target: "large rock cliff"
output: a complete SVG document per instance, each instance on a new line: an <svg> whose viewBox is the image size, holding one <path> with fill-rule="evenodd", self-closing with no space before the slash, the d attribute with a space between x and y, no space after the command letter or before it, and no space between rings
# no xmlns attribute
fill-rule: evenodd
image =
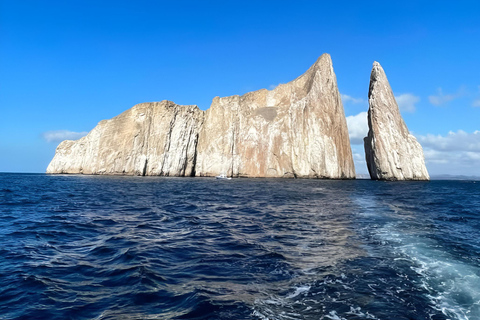
<svg viewBox="0 0 480 320"><path fill-rule="evenodd" d="M109 120L103 120L86 136L76 141L66 140L58 146L54 157L47 169L47 173L117 174L191 176L195 175L196 150L199 132L203 122L203 111L199 110L197 106L180 106L168 101L153 103L145 103L139 104Z"/></svg>
<svg viewBox="0 0 480 320"><path fill-rule="evenodd" d="M369 129L368 136L364 138L364 143L367 166L372 180L429 180L429 175L425 166L423 149L414 136L410 134L407 127L404 122L400 112L384 70L378 62L374 62L370 78L368 122Z"/></svg>
<svg viewBox="0 0 480 320"><path fill-rule="evenodd" d="M324 53L305 74L287 84L283 84L270 91L264 89L243 95L214 99L210 109L202 111L195 106L180 106L168 101L140 104L112 119L100 122L88 135L76 141L64 141L58 147L54 158L47 169L47 173L120 174L186 176L213 176L224 173L230 176L255 177L279 177L356 178L345 116L330 56Z"/></svg>
<svg viewBox="0 0 480 320"><path fill-rule="evenodd" d="M206 112L205 122L200 134L198 149L197 175L209 176L221 172L231 176L254 177L305 177L328 178L355 178L355 173L345 116L330 56L325 53L300 77L286 84L282 84L270 91L264 89L243 95L214 99L210 108Z"/></svg>

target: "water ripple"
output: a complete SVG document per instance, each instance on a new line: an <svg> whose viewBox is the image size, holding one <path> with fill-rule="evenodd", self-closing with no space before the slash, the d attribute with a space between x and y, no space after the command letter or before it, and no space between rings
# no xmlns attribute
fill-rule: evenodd
<svg viewBox="0 0 480 320"><path fill-rule="evenodd" d="M351 181L236 179L227 183L205 178L186 179L148 177L60 176L0 174L0 279L0 319L471 319L480 318L480 293L479 186L463 182L434 182L403 184Z"/></svg>

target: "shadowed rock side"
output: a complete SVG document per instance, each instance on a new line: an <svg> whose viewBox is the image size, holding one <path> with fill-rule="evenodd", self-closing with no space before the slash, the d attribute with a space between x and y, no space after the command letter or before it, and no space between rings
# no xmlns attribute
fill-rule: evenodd
<svg viewBox="0 0 480 320"><path fill-rule="evenodd" d="M222 173L238 177L283 177L342 178L356 178L345 116L330 56L324 53L306 73L290 83L284 84L271 91L265 89L238 96L215 98L210 108L204 112L193 106L180 106L168 101L140 104L112 119L100 122L87 136L76 141L64 141L58 147L54 158L47 169L47 173L120 174L186 176L215 176Z"/></svg>
<svg viewBox="0 0 480 320"><path fill-rule="evenodd" d="M180 106L168 101L152 103L142 103L109 120L102 121L86 136L76 141L66 140L58 146L54 157L47 169L47 173L117 174L142 175L191 176L195 174L196 147L198 142L199 131L203 122L203 112L195 106Z"/></svg>
<svg viewBox="0 0 480 320"><path fill-rule="evenodd" d="M205 120L199 139L196 174L200 176L211 176L221 173L237 177L299 177L322 178L355 178L355 172L345 116L330 56L324 53L305 74L286 84L282 84L270 91L265 89L248 93L242 96L233 96L222 98L215 97L210 108L206 111Z"/></svg>
<svg viewBox="0 0 480 320"><path fill-rule="evenodd" d="M401 116L399 109L384 71L379 62L374 62L370 80L368 122L369 129L368 136L364 138L364 143L367 165L371 179L378 180L429 180L429 175L426 168L424 158L423 149L414 136L410 134Z"/></svg>

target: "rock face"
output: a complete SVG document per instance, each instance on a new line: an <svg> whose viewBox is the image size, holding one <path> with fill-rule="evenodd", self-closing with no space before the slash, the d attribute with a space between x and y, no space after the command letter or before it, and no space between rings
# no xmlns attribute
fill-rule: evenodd
<svg viewBox="0 0 480 320"><path fill-rule="evenodd" d="M425 166L423 149L414 136L409 133L408 129L403 120L389 83L382 67L378 62L374 62L370 78L368 122L369 129L368 136L364 138L364 143L367 166L372 180L429 180L429 175Z"/></svg>
<svg viewBox="0 0 480 320"><path fill-rule="evenodd" d="M86 136L76 141L66 140L58 146L54 157L47 169L47 173L117 174L191 176L195 175L196 149L198 142L199 132L203 122L203 111L199 110L197 106L180 106L168 101L164 101L156 103L145 103L139 104L111 119L102 121Z"/></svg>
<svg viewBox="0 0 480 320"><path fill-rule="evenodd" d="M197 175L210 176L220 172L237 177L304 177L327 178L355 178L355 173L345 116L330 56L325 53L300 77L286 84L282 84L270 91L264 89L243 95L214 99L210 108L206 111L205 122L200 134L198 149Z"/></svg>
<svg viewBox="0 0 480 320"><path fill-rule="evenodd" d="M168 101L140 104L112 119L100 122L88 135L76 141L64 141L58 147L54 158L47 169L47 173L120 174L186 176L214 176L222 173L237 177L297 177L355 179L355 173L345 116L330 56L324 53L305 74L287 84L283 84L270 91L264 89L242 95L214 99L210 109L202 111L195 106L180 106Z"/></svg>

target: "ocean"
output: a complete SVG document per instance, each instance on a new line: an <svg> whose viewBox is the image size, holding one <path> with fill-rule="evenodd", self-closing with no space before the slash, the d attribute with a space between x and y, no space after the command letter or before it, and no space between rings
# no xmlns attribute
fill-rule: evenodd
<svg viewBox="0 0 480 320"><path fill-rule="evenodd" d="M26 174L5 174L0 175L0 319L365 319L480 319L480 181L384 182L357 180L236 179L102 176Z"/></svg>

